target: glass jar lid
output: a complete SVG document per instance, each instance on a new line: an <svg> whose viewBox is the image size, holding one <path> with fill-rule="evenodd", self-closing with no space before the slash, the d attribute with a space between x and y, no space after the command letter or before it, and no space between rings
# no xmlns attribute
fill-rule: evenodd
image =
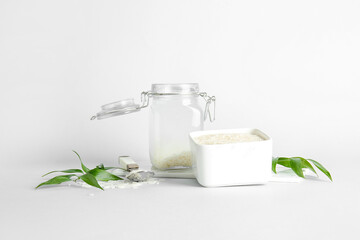
<svg viewBox="0 0 360 240"><path fill-rule="evenodd" d="M101 111L91 118L91 120L98 119L98 120L103 119L110 117L127 114L135 112L140 111L140 105L135 103L133 99L126 99L111 103L101 106Z"/></svg>

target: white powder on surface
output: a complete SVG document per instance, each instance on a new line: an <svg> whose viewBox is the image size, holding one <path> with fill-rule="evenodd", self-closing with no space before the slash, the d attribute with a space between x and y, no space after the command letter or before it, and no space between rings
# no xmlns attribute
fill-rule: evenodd
<svg viewBox="0 0 360 240"><path fill-rule="evenodd" d="M162 157L157 157L153 159L152 158L152 162L153 166L160 170L173 168L178 167L191 167L192 165L191 152L189 151L184 151L177 154L174 154L167 157L161 158Z"/></svg>
<svg viewBox="0 0 360 240"><path fill-rule="evenodd" d="M231 133L227 134L213 134L205 135L197 137L194 138L194 141L199 144L204 145L205 145L226 144L244 142L262 141L265 139L263 139L257 135L249 133Z"/></svg>

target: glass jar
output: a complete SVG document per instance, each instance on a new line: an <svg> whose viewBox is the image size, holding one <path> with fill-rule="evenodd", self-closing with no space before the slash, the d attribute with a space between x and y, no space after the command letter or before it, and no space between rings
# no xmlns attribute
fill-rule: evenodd
<svg viewBox="0 0 360 240"><path fill-rule="evenodd" d="M154 84L151 91L152 95L152 103L150 106L150 142L150 158L153 166L159 169L165 169L183 167L192 167L191 156L188 133L192 131L196 131L203 130L203 126L204 112L199 102L199 95L198 84Z"/></svg>
<svg viewBox="0 0 360 240"><path fill-rule="evenodd" d="M153 166L158 169L188 168L192 166L189 138L189 132L203 130L203 123L209 115L210 122L215 120L215 97L209 97L205 92L199 92L199 85L196 83L187 83L185 84L153 84L151 90L141 94L141 104L135 104L134 99L127 99L102 106L102 110L91 119L103 119L109 117L135 112L150 105L149 145L150 158ZM205 109L203 110L199 101L199 96L205 100ZM213 114L210 113L210 106L213 102Z"/></svg>

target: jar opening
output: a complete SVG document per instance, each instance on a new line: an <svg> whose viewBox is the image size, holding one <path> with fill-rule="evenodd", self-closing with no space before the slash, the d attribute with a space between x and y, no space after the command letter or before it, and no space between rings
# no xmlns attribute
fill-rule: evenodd
<svg viewBox="0 0 360 240"><path fill-rule="evenodd" d="M152 84L151 93L154 94L160 94L158 95L167 94L198 94L199 92L199 85L196 83L181 83L179 84Z"/></svg>

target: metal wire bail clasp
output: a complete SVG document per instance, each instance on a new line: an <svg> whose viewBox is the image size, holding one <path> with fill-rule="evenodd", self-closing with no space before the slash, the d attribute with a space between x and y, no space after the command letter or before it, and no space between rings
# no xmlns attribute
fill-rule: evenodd
<svg viewBox="0 0 360 240"><path fill-rule="evenodd" d="M207 115L209 115L209 118L210 122L216 121L215 120L215 104L216 100L215 96L208 96L206 92L202 92L198 94L200 95L199 96L203 97L206 102L204 114L204 122L207 118ZM212 102L213 104L213 114L211 114L210 107Z"/></svg>
<svg viewBox="0 0 360 240"><path fill-rule="evenodd" d="M149 100L150 102L149 98L151 97L152 93L149 91L145 92L145 91L141 93L141 106L138 108L144 108L148 106L149 104Z"/></svg>

